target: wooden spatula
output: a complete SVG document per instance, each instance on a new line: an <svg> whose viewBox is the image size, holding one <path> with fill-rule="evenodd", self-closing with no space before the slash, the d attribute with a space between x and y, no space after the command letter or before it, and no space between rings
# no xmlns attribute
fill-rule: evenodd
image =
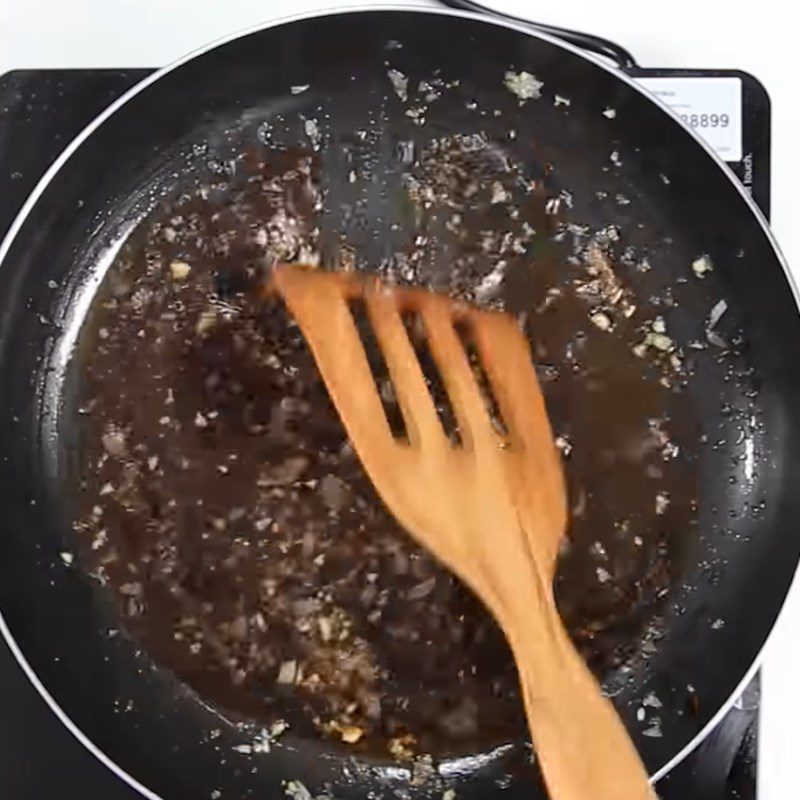
<svg viewBox="0 0 800 800"><path fill-rule="evenodd" d="M552 589L557 554L566 523L566 495L562 471L528 345L513 319L506 314L480 311L425 290L392 288L348 274L318 271L297 266L281 266L274 272L274 285L304 334L351 441L380 496L400 523L479 595L503 628L515 656L531 735L552 800L643 800L655 797L645 770L622 723L570 641L557 612ZM407 430L407 440L392 435L349 304L363 301L388 368ZM457 421L462 445L455 446L444 431L401 315L418 314ZM507 433L498 433L455 324L472 336Z"/></svg>

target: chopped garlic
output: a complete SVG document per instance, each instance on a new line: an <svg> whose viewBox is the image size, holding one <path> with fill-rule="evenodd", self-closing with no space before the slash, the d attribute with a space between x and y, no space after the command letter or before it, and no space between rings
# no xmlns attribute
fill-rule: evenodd
<svg viewBox="0 0 800 800"><path fill-rule="evenodd" d="M533 75L525 70L518 73L508 70L505 74L504 84L506 88L518 97L522 104L529 99L537 99L541 97L541 90L544 84Z"/></svg>
<svg viewBox="0 0 800 800"><path fill-rule="evenodd" d="M642 701L643 706L658 709L662 708L663 704L655 694L654 692L650 692Z"/></svg>
<svg viewBox="0 0 800 800"><path fill-rule="evenodd" d="M492 192L491 199L491 204L503 203L509 201L511 198L510 193L505 189L500 181L494 181L491 188Z"/></svg>
<svg viewBox="0 0 800 800"><path fill-rule="evenodd" d="M342 742L349 744L356 744L364 735L364 730L358 726L354 725L346 725L341 728L340 735Z"/></svg>
<svg viewBox="0 0 800 800"><path fill-rule="evenodd" d="M320 149L322 138L322 134L319 128L318 121L314 118L307 119L304 119L303 123L304 133L308 137L312 144L312 149L316 151Z"/></svg>
<svg viewBox="0 0 800 800"><path fill-rule="evenodd" d="M192 267L186 262L181 260L173 260L170 264L170 271L172 279L176 281L185 281L188 277Z"/></svg>
<svg viewBox="0 0 800 800"><path fill-rule="evenodd" d="M560 435L554 438L554 443L559 451L561 452L564 458L568 458L572 452L573 446L569 438L563 435Z"/></svg>
<svg viewBox="0 0 800 800"><path fill-rule="evenodd" d="M596 567L596 572L598 580L602 585L608 582L612 579L610 572L606 569L600 566Z"/></svg>
<svg viewBox="0 0 800 800"><path fill-rule="evenodd" d="M645 344L654 348L662 352L668 352L673 349L674 343L670 337L663 333L651 332L646 335L645 340Z"/></svg>
<svg viewBox="0 0 800 800"><path fill-rule="evenodd" d="M408 77L398 70L394 69L390 69L386 72L392 85L399 98L404 102L408 99Z"/></svg>
<svg viewBox="0 0 800 800"><path fill-rule="evenodd" d="M288 660L283 662L280 666L277 678L276 679L276 683L281 684L292 684L295 682L298 670L297 669L297 662L294 660Z"/></svg>
<svg viewBox="0 0 800 800"><path fill-rule="evenodd" d="M98 531L91 544L91 549L94 551L98 550L104 546L107 542L108 537L106 528Z"/></svg>
<svg viewBox="0 0 800 800"><path fill-rule="evenodd" d="M271 725L269 731L269 735L273 740L279 737L289 728L289 724L283 719L279 719Z"/></svg>
<svg viewBox="0 0 800 800"><path fill-rule="evenodd" d="M599 311L592 314L590 317L591 322L602 331L608 331L612 326L612 322L609 316L605 312Z"/></svg>
<svg viewBox="0 0 800 800"><path fill-rule="evenodd" d="M708 255L704 254L696 259L692 262L692 269L695 275L700 279L704 279L707 273L713 271L713 263Z"/></svg>
<svg viewBox="0 0 800 800"><path fill-rule="evenodd" d="M506 260L500 260L488 274L482 278L475 290L475 297L478 302L485 302L491 299L496 295L503 284L507 265Z"/></svg>
<svg viewBox="0 0 800 800"><path fill-rule="evenodd" d="M198 335L202 335L208 332L215 326L217 318L216 311L208 310L201 313L198 319L195 330Z"/></svg>
<svg viewBox="0 0 800 800"><path fill-rule="evenodd" d="M312 795L302 782L295 780L291 780L286 784L285 791L286 796L293 800L313 800Z"/></svg>
<svg viewBox="0 0 800 800"><path fill-rule="evenodd" d="M642 732L644 736L652 738L661 738L663 734L662 733L660 720L656 717L651 723L650 727Z"/></svg>

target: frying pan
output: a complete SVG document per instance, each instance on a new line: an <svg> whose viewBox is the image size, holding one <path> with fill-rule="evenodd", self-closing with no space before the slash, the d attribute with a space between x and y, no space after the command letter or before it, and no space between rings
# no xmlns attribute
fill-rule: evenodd
<svg viewBox="0 0 800 800"><path fill-rule="evenodd" d="M697 418L698 524L663 606L663 635L651 644L649 656L608 687L652 775L661 776L699 742L748 680L792 581L800 551L797 534L800 430L792 415L800 400L800 365L792 346L800 337L797 302L784 262L758 210L730 173L693 134L621 73L547 35L462 12L382 9L322 14L275 24L228 39L148 78L116 102L73 142L36 187L0 249L0 481L3 503L0 539L0 600L2 631L23 668L56 714L94 754L148 798L273 797L292 779L337 797L426 796L452 786L460 797L485 796L503 786L508 797L532 797L528 751L517 742L441 762L436 785L409 786L409 770L395 764L358 759L323 742L288 737L271 752L244 757L232 749L244 741L241 730L220 723L219 713L176 682L127 636L108 637L114 614L82 572L58 557L73 541L66 472L75 438L71 409L70 356L93 297L123 239L152 205L196 179L191 146L211 140L234 153L255 135L253 122L312 113L327 120L319 152L330 208L340 208L349 165L340 157L343 143L380 108L384 126L374 153L377 173L393 171L393 134L425 143L435 136L480 132L503 142L531 174L570 191L572 218L599 231L612 225L624 243L646 253L658 282L675 286L682 302L664 311L676 339L710 344L690 360L691 376L685 388ZM409 76L440 74L459 78L463 92L442 96L421 126L388 101L387 62ZM379 191L369 200L367 223L350 232L367 265L385 259L392 211ZM502 83L507 70L528 70L544 83L541 98L521 104ZM650 694L660 702L658 735L646 734L637 714ZM689 265L703 252L712 256L714 271L694 283ZM469 115L464 92L504 115ZM597 202L596 189L633 200L625 204ZM292 85L308 85L308 91L293 95ZM512 144L507 135L511 126L520 132Z"/></svg>

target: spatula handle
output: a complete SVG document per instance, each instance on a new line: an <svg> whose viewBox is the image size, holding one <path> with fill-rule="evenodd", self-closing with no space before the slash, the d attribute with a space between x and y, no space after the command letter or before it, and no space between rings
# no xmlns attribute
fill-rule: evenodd
<svg viewBox="0 0 800 800"><path fill-rule="evenodd" d="M551 800L658 800L637 751L611 702L601 694L600 687L572 643L551 600L543 604L540 611L518 630L508 633L517 663L527 716L534 745Z"/></svg>

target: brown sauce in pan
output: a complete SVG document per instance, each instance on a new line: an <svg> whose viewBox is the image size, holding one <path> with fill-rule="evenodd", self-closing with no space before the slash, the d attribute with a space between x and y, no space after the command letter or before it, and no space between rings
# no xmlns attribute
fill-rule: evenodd
<svg viewBox="0 0 800 800"><path fill-rule="evenodd" d="M162 205L143 221L121 251L96 299L75 359L83 375L80 516L76 524L88 570L116 597L124 626L158 661L221 710L269 724L286 718L296 734L322 734L372 753L461 752L523 736L524 724L511 656L495 623L469 593L406 535L382 506L348 443L301 336L278 302L264 300L257 291L274 260L303 260L319 245L312 224L319 201L311 159L301 152L247 165L244 180L214 183ZM565 456L573 514L557 577L558 600L571 632L597 672L606 675L642 650L642 640L657 626L659 606L694 521L695 474L680 452L695 434L682 397L658 347L632 352L653 318L644 305L625 315L634 300L589 259L566 264L567 249L552 242L558 219L547 219L545 194L528 188L513 224L527 251L505 256L503 293L508 309L525 314L555 431ZM448 244L440 254L412 250L398 262L422 282L442 285L431 263L463 252L445 289L493 285L478 278L496 268L504 245L487 241L486 224L469 214L498 217L498 188L480 185L459 223L449 227L423 204L418 226ZM391 385L385 386L384 401L392 405Z"/></svg>

